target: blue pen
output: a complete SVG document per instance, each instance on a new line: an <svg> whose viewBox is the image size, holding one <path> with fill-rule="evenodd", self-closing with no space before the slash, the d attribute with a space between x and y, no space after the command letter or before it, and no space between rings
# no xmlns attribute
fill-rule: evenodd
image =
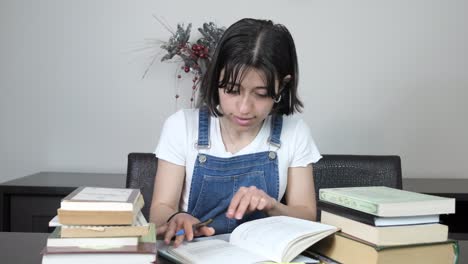
<svg viewBox="0 0 468 264"><path fill-rule="evenodd" d="M194 230L199 228L203 226L207 226L209 224L214 220L210 218L210 219L207 220L196 224L192 225L192 227ZM185 235L185 229L182 229L178 230L175 234L175 236L180 236Z"/></svg>

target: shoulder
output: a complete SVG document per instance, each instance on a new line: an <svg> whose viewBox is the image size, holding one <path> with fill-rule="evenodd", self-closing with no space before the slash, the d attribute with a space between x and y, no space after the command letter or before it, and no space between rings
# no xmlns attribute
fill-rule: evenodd
<svg viewBox="0 0 468 264"><path fill-rule="evenodd" d="M305 121L299 116L295 115L291 115L287 116L283 116L283 130L282 128L283 133L289 136L296 134L299 132L305 132L309 133L309 127Z"/></svg>
<svg viewBox="0 0 468 264"><path fill-rule="evenodd" d="M181 126L181 125L185 126L194 123L194 121L198 121L198 109L181 109L174 113L169 116L166 120L165 125L168 126Z"/></svg>

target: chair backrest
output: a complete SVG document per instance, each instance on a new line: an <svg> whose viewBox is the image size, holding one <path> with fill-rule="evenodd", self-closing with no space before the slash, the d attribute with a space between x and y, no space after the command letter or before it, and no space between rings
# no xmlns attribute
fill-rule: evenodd
<svg viewBox="0 0 468 264"><path fill-rule="evenodd" d="M323 158L318 162L314 164L313 169L316 197L318 201L319 189L324 188L350 187L365 186L385 186L400 189L402 189L402 178L401 161L399 156L356 155L323 155ZM320 220L320 210L317 215Z"/></svg>
<svg viewBox="0 0 468 264"><path fill-rule="evenodd" d="M142 213L149 222L149 213L151 204L154 185L154 181L157 169L157 160L156 156L152 153L130 153L128 156L127 172L126 185L127 188L139 188L143 196L145 203L144 207L142 209Z"/></svg>
<svg viewBox="0 0 468 264"><path fill-rule="evenodd" d="M323 155L323 159L313 165L314 171L315 188L317 199L320 188L344 187L361 186L384 186L401 189L402 185L401 161L399 156L354 155ZM149 213L152 197L157 166L157 159L153 153L130 153L128 156L128 161L126 185L127 188L140 188L145 201L145 205L142 210L145 217L149 220Z"/></svg>

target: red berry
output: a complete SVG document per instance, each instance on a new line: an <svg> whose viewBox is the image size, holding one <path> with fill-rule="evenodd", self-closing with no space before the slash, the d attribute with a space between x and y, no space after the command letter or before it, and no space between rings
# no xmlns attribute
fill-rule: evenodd
<svg viewBox="0 0 468 264"><path fill-rule="evenodd" d="M189 72L190 71L190 67L186 66L185 65L184 70L185 72Z"/></svg>

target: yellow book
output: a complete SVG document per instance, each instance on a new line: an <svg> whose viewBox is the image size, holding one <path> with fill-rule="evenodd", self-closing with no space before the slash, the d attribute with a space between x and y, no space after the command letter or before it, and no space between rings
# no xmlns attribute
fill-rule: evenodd
<svg viewBox="0 0 468 264"><path fill-rule="evenodd" d="M409 245L389 246L377 246L346 234L339 232L322 240L312 246L309 250L318 253L341 263L352 264L391 264L400 263L423 264L452 264L457 263L459 252L457 241L449 240L442 242Z"/></svg>

